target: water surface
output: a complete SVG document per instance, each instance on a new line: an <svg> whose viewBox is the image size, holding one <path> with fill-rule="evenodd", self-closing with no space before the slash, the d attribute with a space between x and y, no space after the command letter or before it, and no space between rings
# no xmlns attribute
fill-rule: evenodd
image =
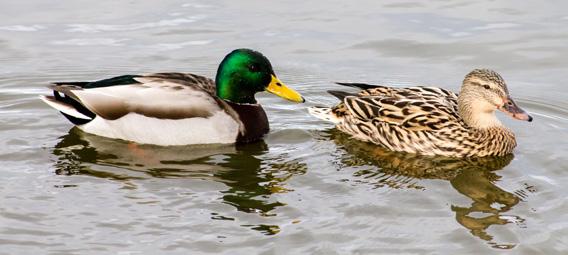
<svg viewBox="0 0 568 255"><path fill-rule="evenodd" d="M518 1L432 1L428 3L409 1L360 1L356 3L341 1L167 1L142 3L134 1L67 1L2 2L0 12L0 159L1 163L0 253L13 254L190 254L209 253L238 254L479 254L560 254L568 252L567 183L568 93L565 87L568 50L568 6L565 2ZM174 147L141 146L86 134L73 127L59 114L38 100L38 96L49 92L44 86L53 81L93 80L123 74L165 71L180 71L212 76L225 53L240 47L255 48L269 57L280 79L303 94L309 102L303 105L291 104L273 96L258 94L271 120L271 133L261 142L242 146L224 145ZM348 138L326 123L309 116L305 107L316 104L331 105L337 100L324 91L341 88L332 81L359 81L403 86L429 84L457 91L465 74L477 67L493 68L503 75L515 100L536 119L531 123L514 121L499 113L501 120L516 133L519 145L512 156L463 160L424 157L390 152Z"/></svg>

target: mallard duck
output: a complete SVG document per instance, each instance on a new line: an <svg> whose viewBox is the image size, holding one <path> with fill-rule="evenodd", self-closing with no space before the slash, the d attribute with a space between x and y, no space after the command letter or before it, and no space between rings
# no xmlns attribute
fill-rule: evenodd
<svg viewBox="0 0 568 255"><path fill-rule="evenodd" d="M165 146L178 145L222 143L244 143L258 140L270 130L266 114L254 97L257 92L266 91L295 102L305 102L299 93L287 87L277 78L268 59L259 52L248 49L237 49L228 54L219 65L215 80L189 73L158 73L142 75L127 75L91 82L57 82L48 87L53 90L53 96L41 96L43 101L59 111L69 120L85 132L107 137L126 140L142 144L152 144Z"/></svg>
<svg viewBox="0 0 568 255"><path fill-rule="evenodd" d="M360 140L374 143L389 150L426 155L439 155L453 157L468 157L501 156L511 153L516 146L515 135L499 121L495 115L495 110L500 110L514 118L531 122L532 118L513 101L504 80L497 72L486 69L476 69L465 76L459 95L439 87L418 87L398 88L358 83L337 83L362 89L358 94L339 91L328 91L342 102L333 107L313 107L309 109L310 113L317 117L334 123L338 129Z"/></svg>

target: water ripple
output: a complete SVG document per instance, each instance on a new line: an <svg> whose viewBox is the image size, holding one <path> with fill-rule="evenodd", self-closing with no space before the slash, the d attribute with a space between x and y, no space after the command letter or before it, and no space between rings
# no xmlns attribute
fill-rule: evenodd
<svg viewBox="0 0 568 255"><path fill-rule="evenodd" d="M46 29L47 27L43 25L12 25L10 26L0 26L0 30L6 31L21 32L35 32Z"/></svg>
<svg viewBox="0 0 568 255"><path fill-rule="evenodd" d="M69 28L64 31L68 32L91 33L111 32L122 31L131 31L147 29L153 28L170 27L180 26L181 25L196 22L196 21L204 18L204 16L195 16L191 17L160 20L155 22L150 22L127 24L73 24L68 25Z"/></svg>

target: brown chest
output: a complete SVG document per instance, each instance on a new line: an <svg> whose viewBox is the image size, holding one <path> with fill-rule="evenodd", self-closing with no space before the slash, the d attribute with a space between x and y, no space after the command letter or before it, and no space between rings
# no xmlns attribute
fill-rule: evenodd
<svg viewBox="0 0 568 255"><path fill-rule="evenodd" d="M239 104L227 102L233 109L237 114L238 117L244 128L244 132L238 134L237 139L237 143L248 143L256 141L261 139L265 134L269 132L269 125L268 121L267 116L263 108L258 104Z"/></svg>

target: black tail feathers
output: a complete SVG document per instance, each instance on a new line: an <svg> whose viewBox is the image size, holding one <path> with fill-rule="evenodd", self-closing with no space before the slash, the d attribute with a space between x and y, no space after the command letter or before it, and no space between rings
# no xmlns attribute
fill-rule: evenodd
<svg viewBox="0 0 568 255"><path fill-rule="evenodd" d="M327 92L336 97L340 100L343 100L345 97L350 96L356 96L356 94L343 91L329 90Z"/></svg>
<svg viewBox="0 0 568 255"><path fill-rule="evenodd" d="M352 83L340 82L336 82L336 84L345 86L354 87L362 89L369 89L378 87L382 87L383 86L377 85L375 85L363 83Z"/></svg>

